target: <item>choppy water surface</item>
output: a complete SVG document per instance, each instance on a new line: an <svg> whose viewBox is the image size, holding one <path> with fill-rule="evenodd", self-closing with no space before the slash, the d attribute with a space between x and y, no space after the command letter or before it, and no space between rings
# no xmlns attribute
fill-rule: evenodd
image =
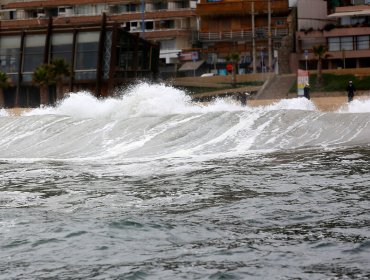
<svg viewBox="0 0 370 280"><path fill-rule="evenodd" d="M319 112L311 102L304 99L284 100L272 106L249 108L222 101L203 107L192 104L183 92L161 85L141 84L118 98L99 101L86 93L72 94L57 107L34 110L22 116L10 116L5 112L0 112L0 279L368 279L370 275L369 187L370 177L370 108L370 100L356 101L336 113Z"/></svg>

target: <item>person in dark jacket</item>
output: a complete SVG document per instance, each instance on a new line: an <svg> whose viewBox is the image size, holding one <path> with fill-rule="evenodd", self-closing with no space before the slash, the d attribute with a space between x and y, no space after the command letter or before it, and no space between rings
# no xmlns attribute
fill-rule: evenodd
<svg viewBox="0 0 370 280"><path fill-rule="evenodd" d="M304 97L308 99L309 101L310 99L310 87L309 83L306 83L304 89Z"/></svg>
<svg viewBox="0 0 370 280"><path fill-rule="evenodd" d="M351 80L350 82L349 80L349 83L347 87L348 101L349 102L351 102L353 100L356 90L354 85Z"/></svg>
<svg viewBox="0 0 370 280"><path fill-rule="evenodd" d="M249 93L245 92L239 92L236 96L236 100L237 98L238 102L239 100L242 106L246 106L247 104L247 99L249 95Z"/></svg>

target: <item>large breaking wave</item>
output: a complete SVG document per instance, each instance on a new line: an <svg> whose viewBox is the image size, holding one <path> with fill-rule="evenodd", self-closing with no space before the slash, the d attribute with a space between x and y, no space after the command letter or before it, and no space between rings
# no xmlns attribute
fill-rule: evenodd
<svg viewBox="0 0 370 280"><path fill-rule="evenodd" d="M370 100L357 100L335 112L320 112L313 103L303 98L282 100L272 105L257 107L242 107L228 99L217 100L209 105L194 104L185 92L162 84L141 83L125 91L116 98L98 99L86 92L70 93L58 106L35 109L24 113L20 116L12 116L5 110L0 111L0 159L71 159L126 160L150 158L209 156L230 156L248 153L293 149L333 147L368 146L370 142Z"/></svg>

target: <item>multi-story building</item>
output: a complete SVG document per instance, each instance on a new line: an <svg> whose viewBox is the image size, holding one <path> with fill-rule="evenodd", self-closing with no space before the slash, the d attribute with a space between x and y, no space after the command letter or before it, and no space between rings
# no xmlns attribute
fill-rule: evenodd
<svg viewBox="0 0 370 280"><path fill-rule="evenodd" d="M70 16L70 6L63 6L67 1L30 1L26 2L13 2L3 5L1 14L3 18L0 22L0 70L8 75L12 81L10 88L5 89L5 107L19 106L26 107L38 106L40 102L40 89L34 86L32 76L38 66L50 63L53 59L60 58L64 59L70 67L71 73L70 77L64 79L64 92L82 89L87 89L99 96L109 95L116 86L141 77L147 78L156 76L158 72L159 46L126 31L120 22L109 19L105 14L81 16ZM55 100L55 87L51 85L48 98L52 104ZM94 14L98 8L101 13L101 6L95 5Z"/></svg>
<svg viewBox="0 0 370 280"><path fill-rule="evenodd" d="M335 5L331 2L320 0L314 0L318 2L313 5L311 0L298 0L298 22L303 18L314 18L320 25L314 24L302 26L296 33L296 52L292 57L293 69L301 68L316 69L316 58L313 52L313 46L321 44L325 45L327 49L326 57L323 62L323 69L354 68L370 67L370 9L370 0L351 0L339 2ZM324 15L328 10L329 14Z"/></svg>
<svg viewBox="0 0 370 280"><path fill-rule="evenodd" d="M199 39L204 53L208 55L208 63L217 65L218 62L221 67L226 57L232 53L237 53L241 58L242 63L239 68L252 71L272 71L274 67L277 55L283 44L283 39L292 34L293 30L289 27L289 21L290 9L288 0L201 0L197 5L196 11L199 18ZM288 57L280 57L281 61L288 61Z"/></svg>
<svg viewBox="0 0 370 280"><path fill-rule="evenodd" d="M20 24L30 25L35 23L34 19L40 19L53 17L55 24L65 23L76 24L87 24L100 22L103 11L107 17L107 22L113 22L117 23L125 30L131 33L138 33L141 37L159 44L160 48L161 69L164 75L167 70L173 72L174 67L177 63L182 50L192 48L197 39L196 32L196 15L195 13L196 1L188 0L167 0L163 1L153 0L126 0L122 1L114 0L55 0L51 1L45 0L34 0L8 1L2 7L4 12L0 12L0 17L7 20L3 25L2 29L9 25ZM8 22L16 18L17 22Z"/></svg>

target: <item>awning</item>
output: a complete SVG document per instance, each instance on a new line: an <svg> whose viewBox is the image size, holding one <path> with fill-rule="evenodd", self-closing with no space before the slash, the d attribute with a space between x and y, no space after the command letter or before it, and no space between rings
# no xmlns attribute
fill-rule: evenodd
<svg viewBox="0 0 370 280"><path fill-rule="evenodd" d="M186 62L180 67L178 71L185 71L196 70L206 61L204 60L201 60L197 61L194 62L192 61L190 62Z"/></svg>
<svg viewBox="0 0 370 280"><path fill-rule="evenodd" d="M15 9L0 9L0 13L5 12L14 12L17 10Z"/></svg>
<svg viewBox="0 0 370 280"><path fill-rule="evenodd" d="M334 13L327 16L329 18L337 18L349 16L363 16L370 15L370 9L366 10L361 10L357 11L343 12Z"/></svg>

